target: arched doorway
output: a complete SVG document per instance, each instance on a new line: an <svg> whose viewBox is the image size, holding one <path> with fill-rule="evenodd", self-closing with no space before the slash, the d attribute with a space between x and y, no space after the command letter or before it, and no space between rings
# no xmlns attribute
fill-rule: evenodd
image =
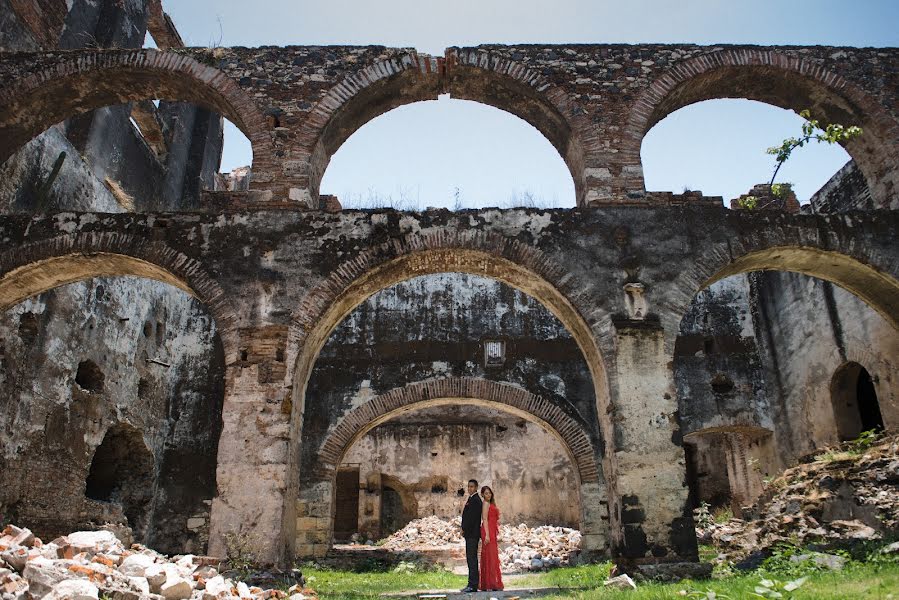
<svg viewBox="0 0 899 600"><path fill-rule="evenodd" d="M857 438L861 432L873 430L880 431L884 429L884 422L874 382L868 371L860 363L850 362L840 367L834 374L831 383L831 397L833 405L834 417L839 439L844 441Z"/></svg>

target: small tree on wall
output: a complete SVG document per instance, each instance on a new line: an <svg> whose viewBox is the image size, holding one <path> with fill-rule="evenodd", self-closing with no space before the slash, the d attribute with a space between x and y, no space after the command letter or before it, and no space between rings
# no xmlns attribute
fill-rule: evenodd
<svg viewBox="0 0 899 600"><path fill-rule="evenodd" d="M830 144L843 143L862 134L862 129L856 125L847 127L833 122L822 129L817 119L812 119L810 110L806 109L798 113L805 121L802 125L802 136L786 138L780 145L767 148L766 153L775 156L775 167L768 184L774 199L763 205L759 205L759 198L755 196L748 196L736 202L740 208L750 209L765 208L778 201L782 202L792 188L792 183L775 183L776 178L782 166L791 156L793 151L813 142Z"/></svg>

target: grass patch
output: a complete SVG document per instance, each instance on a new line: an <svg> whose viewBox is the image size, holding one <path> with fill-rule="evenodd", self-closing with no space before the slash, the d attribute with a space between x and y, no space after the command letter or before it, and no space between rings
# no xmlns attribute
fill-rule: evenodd
<svg viewBox="0 0 899 600"><path fill-rule="evenodd" d="M619 591L602 589L602 584L608 574L609 564L556 569L546 573L528 575L514 579L508 587L547 587L576 588L591 587L595 589L565 591L546 599L573 598L583 600L627 598L633 600L669 600L687 597L703 597L699 593L710 591L715 592L719 598L741 599L750 598L763 577L770 577L760 573L740 574L717 580L692 582L688 581L672 584L639 583L637 591ZM322 600L359 600L376 598L383 593L418 590L458 590L465 585L466 577L440 571L405 573L388 572L356 573L305 568L304 573L310 580L309 585L317 591ZM790 596L795 600L844 599L899 600L899 563L863 564L852 562L841 572L816 572L809 574L806 582Z"/></svg>

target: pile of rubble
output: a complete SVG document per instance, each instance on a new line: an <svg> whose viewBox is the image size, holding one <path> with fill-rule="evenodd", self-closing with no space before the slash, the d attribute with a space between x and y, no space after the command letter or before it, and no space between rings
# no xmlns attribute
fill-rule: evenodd
<svg viewBox="0 0 899 600"><path fill-rule="evenodd" d="M429 516L411 521L405 526L385 539L381 547L388 550L395 551L417 550L458 545L463 543L459 524L433 516Z"/></svg>
<svg viewBox="0 0 899 600"><path fill-rule="evenodd" d="M500 533L500 561L504 572L512 572L556 567L569 564L571 556L579 552L581 541L581 533L577 530L563 527L545 526L530 528L523 524L516 526L502 525Z"/></svg>
<svg viewBox="0 0 899 600"><path fill-rule="evenodd" d="M96 600L102 596L118 600L172 600L277 599L304 600L315 597L311 590L301 588L302 580L286 591L255 587L227 578L217 571L219 560L208 557L189 555L167 557L137 544L128 547L111 531L80 531L44 543L27 529L8 525L0 535L0 599L5 600Z"/></svg>
<svg viewBox="0 0 899 600"><path fill-rule="evenodd" d="M579 551L582 536L579 531L563 527L549 526L529 527L523 523L516 526L501 525L500 538L500 557L503 573L549 568L569 564L571 555ZM442 519L434 516L411 521L403 528L390 536L381 544L382 548L393 551L417 551L463 545L460 529L457 522Z"/></svg>
<svg viewBox="0 0 899 600"><path fill-rule="evenodd" d="M766 491L755 505L744 510L744 519L731 519L725 523L698 522L697 532L700 542L714 545L729 559L741 559L749 555L767 552L779 543L826 548L846 547L856 543L893 537L899 533L899 436L888 436L864 449L854 442L817 454L804 463L789 469L767 486Z"/></svg>

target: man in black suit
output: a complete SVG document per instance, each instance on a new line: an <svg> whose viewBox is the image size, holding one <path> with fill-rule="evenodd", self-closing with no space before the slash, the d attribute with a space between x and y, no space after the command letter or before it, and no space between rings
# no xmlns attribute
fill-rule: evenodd
<svg viewBox="0 0 899 600"><path fill-rule="evenodd" d="M468 481L468 496L462 512L461 526L465 543L469 576L467 588L460 590L464 593L477 592L479 580L478 561L478 546L481 535L480 528L482 516L482 501L478 493L478 482L473 479Z"/></svg>

